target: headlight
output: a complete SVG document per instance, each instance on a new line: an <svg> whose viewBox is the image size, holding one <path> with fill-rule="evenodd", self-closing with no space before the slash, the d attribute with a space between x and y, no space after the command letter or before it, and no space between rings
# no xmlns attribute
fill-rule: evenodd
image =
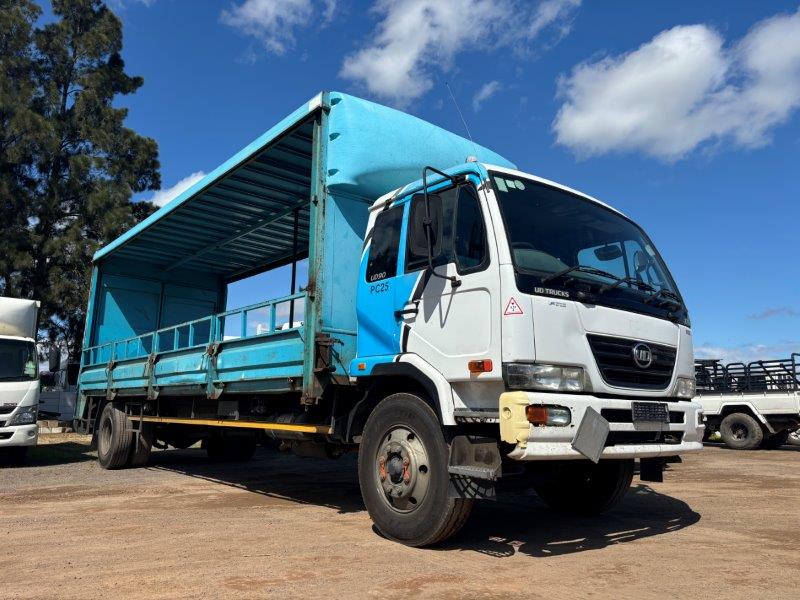
<svg viewBox="0 0 800 600"><path fill-rule="evenodd" d="M38 414L38 406L31 406L25 407L10 419L6 424L6 426L19 425L24 425L36 423Z"/></svg>
<svg viewBox="0 0 800 600"><path fill-rule="evenodd" d="M696 383L694 378L678 377L675 386L675 395L680 398L692 399L695 395Z"/></svg>
<svg viewBox="0 0 800 600"><path fill-rule="evenodd" d="M504 367L504 377L507 387L511 389L533 389L551 391L582 392L587 389L585 372L582 367L539 364L513 363L506 363Z"/></svg>

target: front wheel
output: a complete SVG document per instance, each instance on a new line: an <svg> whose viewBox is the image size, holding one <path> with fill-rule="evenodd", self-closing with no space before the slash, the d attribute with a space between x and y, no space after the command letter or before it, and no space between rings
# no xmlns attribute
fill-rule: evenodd
<svg viewBox="0 0 800 600"><path fill-rule="evenodd" d="M723 442L729 447L733 449L744 450L748 450L757 448L761 445L764 435L761 425L750 415L743 413L733 413L725 417L722 421L720 427L720 431Z"/></svg>
<svg viewBox="0 0 800 600"><path fill-rule="evenodd" d="M448 468L449 448L436 415L429 405L416 395L400 393L389 396L379 403L366 421L358 456L358 475L363 500L371 518L379 531L388 538L416 548L443 541L458 532L467 520L473 504L472 500L449 497L449 475Z"/></svg>
<svg viewBox="0 0 800 600"><path fill-rule="evenodd" d="M634 470L634 460L602 460L597 464L581 461L567 463L555 478L535 485L534 489L543 501L554 510L581 515L595 515L609 510L622 499L630 487Z"/></svg>

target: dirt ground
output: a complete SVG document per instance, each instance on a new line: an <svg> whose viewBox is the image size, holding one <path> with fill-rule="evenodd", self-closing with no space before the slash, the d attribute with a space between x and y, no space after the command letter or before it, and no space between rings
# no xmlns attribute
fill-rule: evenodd
<svg viewBox="0 0 800 600"><path fill-rule="evenodd" d="M45 434L24 468L0 468L0 597L5 598L260 598L269 596L330 598L475 597L590 598L797 598L800 569L800 449L741 452L712 447L673 466L664 484L642 484L636 478L631 492L616 510L599 518L567 518L550 511L533 495L516 495L478 504L464 530L445 545L432 549L411 549L385 540L375 533L361 500L352 455L336 461L301 459L262 449L248 465L210 464L200 449L155 452L147 469L108 472L98 466L85 436Z"/></svg>

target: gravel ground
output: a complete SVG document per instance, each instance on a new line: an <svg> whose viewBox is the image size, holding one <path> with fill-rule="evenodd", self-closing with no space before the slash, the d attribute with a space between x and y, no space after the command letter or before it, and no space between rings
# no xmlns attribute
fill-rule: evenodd
<svg viewBox="0 0 800 600"><path fill-rule="evenodd" d="M302 459L263 450L247 465L209 464L201 450L155 452L149 468L111 472L100 469L85 437L73 435L44 435L24 468L0 468L0 592L1 598L262 598L267 596L353 598L455 597L610 598L796 598L800 569L800 454L798 450L738 452L712 446L672 468L663 484L642 484L638 480L619 508L597 519L563 517L545 508L535 496L514 495L478 504L462 533L438 549L410 549L385 540L374 532L358 491L353 455L334 461Z"/></svg>

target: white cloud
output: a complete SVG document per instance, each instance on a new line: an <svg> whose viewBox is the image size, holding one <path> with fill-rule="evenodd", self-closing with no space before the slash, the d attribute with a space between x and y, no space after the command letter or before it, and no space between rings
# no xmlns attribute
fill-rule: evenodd
<svg viewBox="0 0 800 600"><path fill-rule="evenodd" d="M159 207L163 206L202 179L207 174L202 171L192 173L179 181L171 187L157 191L149 200Z"/></svg>
<svg viewBox="0 0 800 600"><path fill-rule="evenodd" d="M482 104L498 92L502 87L499 81L493 80L482 85L472 98L472 107L475 112L479 111Z"/></svg>
<svg viewBox="0 0 800 600"><path fill-rule="evenodd" d="M788 358L794 352L800 352L800 340L795 341L787 341L771 344L751 343L728 347L711 344L704 344L694 348L695 357L699 359L720 359L723 363L736 362L742 362L747 363L758 360L762 360Z"/></svg>
<svg viewBox="0 0 800 600"><path fill-rule="evenodd" d="M332 19L336 9L337 0L245 0L239 4L233 4L230 9L223 10L220 16L221 21L247 35L255 37L260 40L268 51L277 54L282 54L295 45L295 30L318 22L319 26L326 26ZM321 13L322 19L314 18Z"/></svg>
<svg viewBox="0 0 800 600"><path fill-rule="evenodd" d="M457 55L467 49L512 46L517 51L542 34L546 28L560 24L559 37L563 36L568 18L580 4L580 0L546 0L537 4L521 0L378 0L371 10L381 18L367 45L345 58L339 76L359 83L371 93L402 107L426 93L433 85L433 76L436 71L450 69Z"/></svg>
<svg viewBox="0 0 800 600"><path fill-rule="evenodd" d="M559 80L559 96L565 100L552 125L558 142L583 157L616 151L640 151L655 157L671 161L679 159L700 145L726 142L738 147L753 148L769 143L772 128L786 120L800 104L800 14L799 10L793 14L782 14L760 21L737 43L726 45L721 35L706 25L678 26L662 32L635 50L622 55L579 64Z"/></svg>
<svg viewBox="0 0 800 600"><path fill-rule="evenodd" d="M770 307L766 308L760 312L748 315L748 319L760 320L778 317L800 317L800 312L792 307L788 306L780 306L776 307Z"/></svg>

